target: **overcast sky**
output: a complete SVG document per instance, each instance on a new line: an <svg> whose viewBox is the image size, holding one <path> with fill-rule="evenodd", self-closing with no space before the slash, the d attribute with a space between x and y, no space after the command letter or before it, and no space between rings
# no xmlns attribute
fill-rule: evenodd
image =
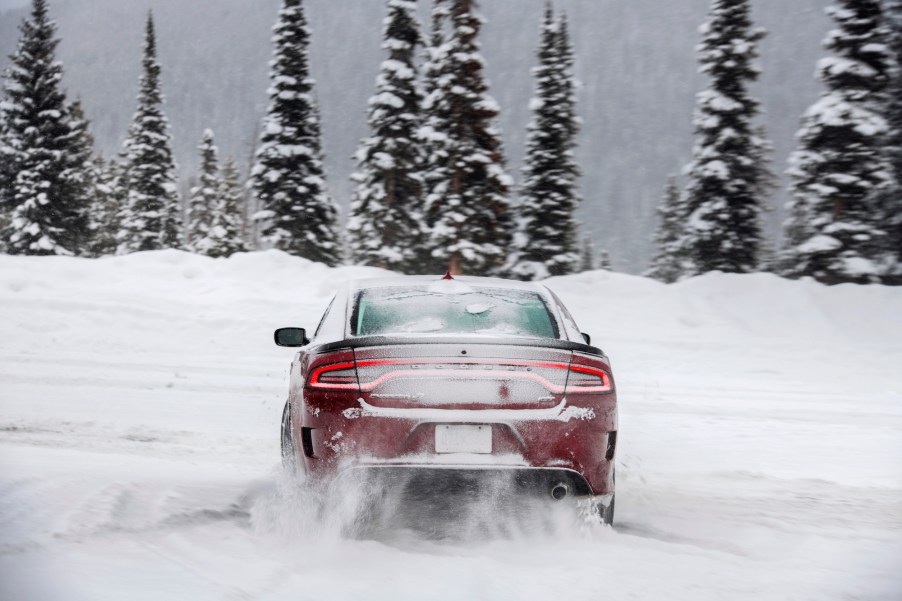
<svg viewBox="0 0 902 601"><path fill-rule="evenodd" d="M12 8L23 6L29 3L29 0L0 0L0 11Z"/></svg>

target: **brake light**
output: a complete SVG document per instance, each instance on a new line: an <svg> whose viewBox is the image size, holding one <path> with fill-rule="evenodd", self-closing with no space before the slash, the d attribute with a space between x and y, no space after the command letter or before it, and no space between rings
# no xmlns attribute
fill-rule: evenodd
<svg viewBox="0 0 902 601"><path fill-rule="evenodd" d="M353 361L340 363L324 365L314 368L308 380L308 384L311 388L341 390L357 390L358 386L357 375L355 367L355 363Z"/></svg>
<svg viewBox="0 0 902 601"><path fill-rule="evenodd" d="M566 389L567 393L595 393L610 392L612 388L610 376L603 370L582 365L570 365Z"/></svg>

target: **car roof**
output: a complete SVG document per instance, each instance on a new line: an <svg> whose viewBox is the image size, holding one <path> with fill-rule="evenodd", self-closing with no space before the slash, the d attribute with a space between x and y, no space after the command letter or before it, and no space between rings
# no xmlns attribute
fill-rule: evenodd
<svg viewBox="0 0 902 601"><path fill-rule="evenodd" d="M538 283L490 277L466 276L454 276L447 281L443 275L416 275L404 276L400 275L391 277L358 279L350 282L350 288L357 290L384 287L428 285L446 281L451 285L456 282L482 287L504 288L514 290L527 290L547 294L548 291L546 287Z"/></svg>

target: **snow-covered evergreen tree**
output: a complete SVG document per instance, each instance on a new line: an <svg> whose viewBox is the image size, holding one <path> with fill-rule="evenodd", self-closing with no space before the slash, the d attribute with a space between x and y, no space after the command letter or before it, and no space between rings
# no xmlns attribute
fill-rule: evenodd
<svg viewBox="0 0 902 601"><path fill-rule="evenodd" d="M612 266L609 253L606 249L602 249L599 253L598 262L597 268L603 270L608 271L612 271Z"/></svg>
<svg viewBox="0 0 902 601"><path fill-rule="evenodd" d="M422 126L417 134L421 151L421 169L425 195L425 232L430 236L430 206L433 200L444 198L451 178L449 125L451 112L449 100L443 91L447 84L446 62L445 58L448 48L446 41L446 30L450 14L449 0L434 0L431 18L430 36L425 49L425 58L422 70L422 93L421 110ZM442 257L434 257L432 253L431 237L426 242L414 248L422 273L437 273L447 267Z"/></svg>
<svg viewBox="0 0 902 601"><path fill-rule="evenodd" d="M676 176L669 176L664 196L657 211L659 220L655 238L655 253L649 268L645 275L667 283L672 283L678 280L684 272L684 267L679 242L682 231L685 215L682 199Z"/></svg>
<svg viewBox="0 0 902 601"><path fill-rule="evenodd" d="M388 51L388 59L383 62L376 83L376 94L370 98L368 121L371 135L363 140L356 154L358 169L353 178L357 186L352 198L347 229L352 262L375 266L409 273L419 273L423 268L418 251L428 241L423 206L424 198L421 149L417 139L420 122L421 99L416 77L415 52L421 42L418 23L415 16L416 4L415 0L388 0L388 16L385 22L383 49Z"/></svg>
<svg viewBox="0 0 902 601"><path fill-rule="evenodd" d="M890 39L890 51L896 67L892 74L888 90L889 103L886 112L889 128L889 136L887 142L888 157L890 161L894 178L893 185L886 195L884 203L885 225L887 233L888 263L884 282L902 286L902 0L890 0L885 7Z"/></svg>
<svg viewBox="0 0 902 601"><path fill-rule="evenodd" d="M7 125L7 119L4 102L0 101L0 252L6 252L8 227L12 202L13 181L15 177L14 164L14 154L13 143Z"/></svg>
<svg viewBox="0 0 902 601"><path fill-rule="evenodd" d="M579 272L590 271L596 269L596 256L595 247L590 236L584 236L581 253Z"/></svg>
<svg viewBox="0 0 902 601"><path fill-rule="evenodd" d="M888 128L886 120L886 91L892 63L887 45L888 36L880 0L838 0L828 11L839 27L828 34L824 46L836 55L820 60L817 72L826 89L820 99L806 111L798 137L799 147L790 158L791 198L787 206L786 241L781 262L782 273L790 277L810 276L827 284L850 282L877 282L886 252L884 234L880 227L881 214L880 199L893 181L891 167L886 157L884 143Z"/></svg>
<svg viewBox="0 0 902 601"><path fill-rule="evenodd" d="M81 208L85 213L83 222L88 231L83 232L80 252L86 252L90 255L88 248L90 246L91 198L94 186L93 179L93 166L95 143L94 138L90 131L90 122L86 117L80 99L77 98L69 107L71 134L71 148L68 154L67 177L75 185L81 196Z"/></svg>
<svg viewBox="0 0 902 601"><path fill-rule="evenodd" d="M245 216L247 212L246 201L246 196L240 181L240 174L234 159L228 157L223 164L220 177L221 183L219 193L220 205L213 221L210 236L212 243L211 247L207 254L211 256L222 256L227 257L237 252L245 252L250 250Z"/></svg>
<svg viewBox="0 0 902 601"><path fill-rule="evenodd" d="M110 165L100 156L93 156L94 146L94 139L89 130L90 122L85 118L80 100L76 100L70 107L74 137L74 145L70 155L70 168L73 180L78 181L85 198L86 224L87 229L82 253L87 256L94 257L115 254L117 247L116 237L119 230L120 193L115 187L114 165Z"/></svg>
<svg viewBox="0 0 902 601"><path fill-rule="evenodd" d="M87 228L85 205L84 145L87 141L84 120L73 120L61 85L62 65L56 58L56 24L49 18L47 1L32 0L30 15L22 22L17 50L11 57L11 65L4 75L5 98L2 104L2 125L0 131L0 198L5 216L0 221L5 250L11 254L74 255L83 252Z"/></svg>
<svg viewBox="0 0 902 601"><path fill-rule="evenodd" d="M699 46L700 70L710 78L709 87L698 95L694 125L696 136L692 162L687 166L686 219L680 244L688 261L688 275L715 270L730 272L751 272L757 270L762 237L760 215L773 177L770 172L767 157L769 144L760 136L761 128L754 123L760 105L748 92L748 84L758 78L757 44L765 32L753 27L748 0L712 0L708 21L701 27L702 40Z"/></svg>
<svg viewBox="0 0 902 601"><path fill-rule="evenodd" d="M309 32L301 0L284 0L274 30L274 57L271 62L269 104L251 177L252 187L260 207L254 218L262 224L262 238L277 249L330 265L336 265L341 261L343 252L338 224L338 209L327 191L323 164L318 110L314 96L314 81L309 74L308 56Z"/></svg>
<svg viewBox="0 0 902 601"><path fill-rule="evenodd" d="M500 133L495 125L499 110L497 104L488 94L488 87L483 72L484 64L477 39L483 20L476 12L476 0L450 0L450 18L452 30L440 54L441 62L438 80L427 106L447 107L449 112L445 123L441 124L442 140L434 140L443 146L439 155L447 156L448 169L443 180L431 182L427 203L431 231L430 246L439 271L443 266L452 272L479 275L499 273L503 269L512 232L512 224L508 194L513 181L505 171Z"/></svg>
<svg viewBox="0 0 902 601"><path fill-rule="evenodd" d="M186 248L192 252L207 254L210 247L209 237L213 219L220 203L219 195L222 185L219 175L218 147L216 147L212 130L206 129L203 134L201 143L198 148L201 159L197 185L191 188L187 211L186 236Z"/></svg>
<svg viewBox="0 0 902 601"><path fill-rule="evenodd" d="M188 212L188 250L213 257L227 257L237 252L246 252L248 248L244 232L245 228L244 217L246 210L237 167L233 159L228 159L220 171L218 153L213 132L207 128L198 149L202 158L197 185L191 188Z"/></svg>
<svg viewBox="0 0 902 601"><path fill-rule="evenodd" d="M149 12L146 24L146 32L137 109L129 129L129 135L123 147L125 173L121 179L125 195L121 216L120 253L180 247L182 229L180 200L168 121L163 110L164 97L161 90L161 68L157 58L153 17Z"/></svg>
<svg viewBox="0 0 902 601"><path fill-rule="evenodd" d="M117 187L116 171L120 167L113 161L106 161L102 156L96 156L92 162L89 174L89 197L90 201L89 222L90 241L88 248L89 256L98 257L116 254L118 246L118 241L117 237L120 230L120 216L122 193Z"/></svg>
<svg viewBox="0 0 902 601"><path fill-rule="evenodd" d="M579 268L580 258L577 236L578 225L573 215L581 200L576 181L580 173L573 154L579 125L575 110L574 82L572 72L573 54L565 17L555 20L550 3L545 11L538 54L539 66L533 70L537 85L536 96L531 103L533 114L527 133L527 145L520 202L517 213L517 230L513 242L513 250L508 271L511 276L519 279L532 280L575 272Z"/></svg>

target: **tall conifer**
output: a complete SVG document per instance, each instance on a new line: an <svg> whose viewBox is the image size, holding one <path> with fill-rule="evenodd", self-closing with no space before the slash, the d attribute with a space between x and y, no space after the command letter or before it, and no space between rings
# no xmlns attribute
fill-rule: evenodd
<svg viewBox="0 0 902 601"><path fill-rule="evenodd" d="M220 207L213 219L210 238L213 243L209 255L214 256L229 256L237 252L247 252L250 248L245 216L247 211L246 198L239 178L240 174L234 159L228 157L223 164L220 177L221 183L219 194Z"/></svg>
<svg viewBox="0 0 902 601"><path fill-rule="evenodd" d="M97 257L116 254L118 247L117 237L120 230L121 207L120 202L123 194L117 187L116 171L120 168L114 161L108 161L98 155L92 160L89 178L90 185L89 192L90 205L89 218L90 241L88 255Z"/></svg>
<svg viewBox="0 0 902 601"><path fill-rule="evenodd" d="M523 170L524 178L518 210L518 227L514 239L509 274L519 279L531 280L577 272L580 258L577 236L578 225L573 215L581 200L576 181L580 173L573 154L579 127L575 111L575 100L572 70L573 56L566 20L563 16L556 22L550 3L545 11L538 54L539 66L533 70L536 81L536 96L531 103L533 117L528 127L526 156Z"/></svg>
<svg viewBox="0 0 902 601"><path fill-rule="evenodd" d="M197 184L191 190L188 211L188 250L213 257L227 257L237 252L243 252L248 250L244 232L245 228L244 219L245 210L244 197L240 186L238 170L233 159L228 159L220 170L218 150L215 144L213 132L209 129L204 132L202 141L198 148L201 156L201 161Z"/></svg>
<svg viewBox="0 0 902 601"><path fill-rule="evenodd" d="M597 264L595 246L590 236L584 236L583 239L581 254L579 271L581 272L590 271L596 269Z"/></svg>
<svg viewBox="0 0 902 601"><path fill-rule="evenodd" d="M682 258L682 250L679 245L685 211L682 202L681 193L675 176L670 176L668 180L665 193L657 212L659 220L655 238L655 253L649 268L645 275L667 283L675 282L684 274L685 268Z"/></svg>
<svg viewBox="0 0 902 601"><path fill-rule="evenodd" d="M388 59L383 62L376 83L376 94L369 99L369 127L372 134L363 140L356 154L358 170L352 178L358 183L351 202L348 226L348 240L353 262L410 273L415 273L423 269L417 249L427 242L423 211L423 187L421 150L417 138L420 122L421 97L416 78L415 52L421 41L415 14L416 2L412 0L388 0L389 14L385 22L383 49L388 51Z"/></svg>
<svg viewBox="0 0 902 601"><path fill-rule="evenodd" d="M448 168L444 180L431 182L428 201L429 223L431 228L430 245L438 270L446 268L455 273L463 272L474 275L496 274L502 271L511 237L512 223L508 196L512 181L505 169L500 133L495 125L499 111L497 104L488 94L488 87L483 72L484 64L477 39L483 20L476 12L476 0L450 0L451 34L440 55L441 63L437 86L430 101L433 106L448 107L447 121L441 124L441 138L436 140L442 147L440 153L446 155Z"/></svg>
<svg viewBox="0 0 902 601"><path fill-rule="evenodd" d="M602 270L609 271L613 270L609 252L605 249L601 249L599 253L598 259L598 263L597 268Z"/></svg>
<svg viewBox="0 0 902 601"><path fill-rule="evenodd" d="M425 230L429 239L414 250L425 273L440 273L446 267L443 256L434 257L431 245L431 232L430 217L435 211L431 206L446 196L451 174L450 155L450 103L443 91L447 77L445 56L448 50L446 29L450 15L449 0L435 0L431 15L430 36L424 52L425 58L422 69L422 126L417 134L421 151L421 172L423 177L425 198Z"/></svg>
<svg viewBox="0 0 902 601"><path fill-rule="evenodd" d="M799 147L790 158L791 198L787 206L786 243L781 260L781 273L790 277L810 276L827 284L847 282L878 282L886 252L884 232L880 229L882 196L893 182L892 172L884 146L888 128L886 120L886 91L892 63L887 45L888 36L880 0L838 0L828 11L839 27L828 34L824 46L836 55L823 59L818 64L818 76L827 89L804 115L798 137Z"/></svg>
<svg viewBox="0 0 902 601"><path fill-rule="evenodd" d="M270 74L269 104L251 176L252 187L260 208L254 218L262 224L262 237L275 248L329 265L341 263L343 252L338 224L338 210L327 191L322 156L319 115L314 96L314 81L309 74L308 48L310 35L301 0L284 0L273 36L274 52Z"/></svg>
<svg viewBox="0 0 902 601"><path fill-rule="evenodd" d="M147 19L137 109L129 129L129 135L123 147L123 191L125 196L121 212L120 253L181 247L181 208L169 124L163 110L164 98L161 89L161 68L158 62L153 18L150 12Z"/></svg>
<svg viewBox="0 0 902 601"><path fill-rule="evenodd" d="M222 184L219 175L219 168L218 149L215 144L214 135L211 129L206 129L203 134L201 143L198 148L201 159L197 185L191 188L187 211L186 234L186 248L196 253L207 254L210 248L210 242L209 237L214 215L219 208L219 195Z"/></svg>
<svg viewBox="0 0 902 601"><path fill-rule="evenodd" d="M758 55L757 44L764 36L763 30L753 28L748 0L712 0L708 21L701 27L702 41L698 48L702 72L710 78L709 87L698 95L695 122L696 142L691 163L687 166L686 221L680 244L688 260L688 275L715 270L744 273L757 270L762 239L760 216L773 177L768 167L768 142L762 138L760 126L754 124L760 105L748 92L748 84L758 78L759 70L755 62Z"/></svg>
<svg viewBox="0 0 902 601"><path fill-rule="evenodd" d="M83 120L73 119L61 85L62 64L56 60L56 24L49 18L46 0L32 0L30 16L22 22L17 50L11 57L11 65L4 76L5 99L2 105L2 125L0 129L0 200L5 217L0 222L5 250L12 254L65 255L80 254L84 250L87 227L85 204L84 156L88 139L84 137L86 124Z"/></svg>
<svg viewBox="0 0 902 601"><path fill-rule="evenodd" d="M13 142L8 126L8 119L4 102L0 102L0 252L6 252L8 242L7 237L11 233L8 229L12 204L13 183L15 178L15 164Z"/></svg>
<svg viewBox="0 0 902 601"><path fill-rule="evenodd" d="M887 140L887 149L893 175L893 185L885 196L884 208L888 255L885 282L902 286L902 0L889 0L886 6L886 13L891 56L895 63L895 67L889 86L887 114L889 129L889 136Z"/></svg>

